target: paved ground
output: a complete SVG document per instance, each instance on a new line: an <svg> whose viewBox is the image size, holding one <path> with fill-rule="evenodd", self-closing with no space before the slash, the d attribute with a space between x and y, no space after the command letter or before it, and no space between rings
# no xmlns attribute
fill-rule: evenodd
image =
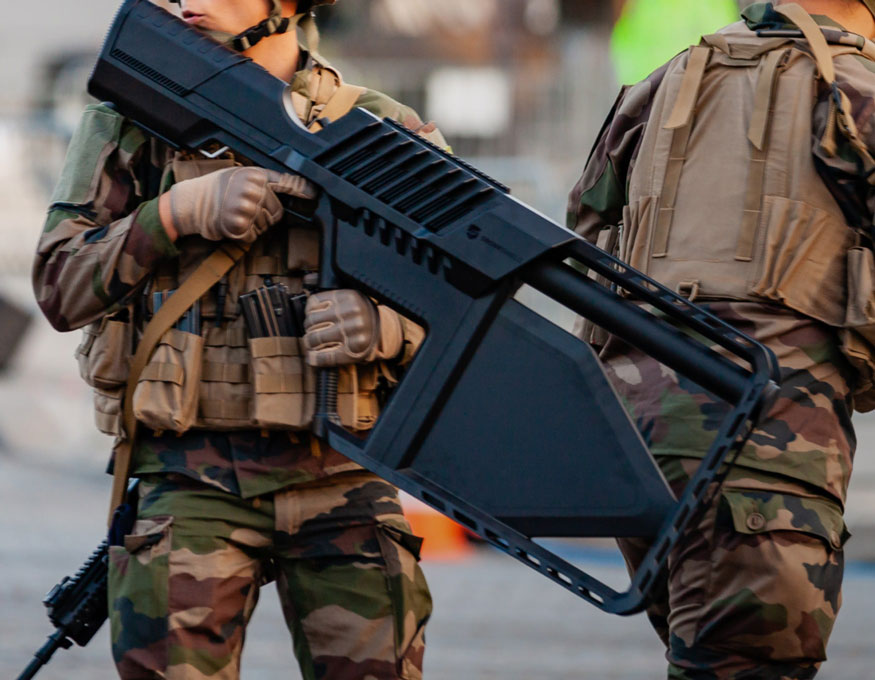
<svg viewBox="0 0 875 680"><path fill-rule="evenodd" d="M426 563L425 567L436 601L435 615L429 631L426 680L565 680L591 678L601 680L653 680L663 677L661 652L643 617L623 619L603 614L503 555L484 550L461 564ZM44 592L62 576L76 570L88 551L96 545L105 507L109 480L93 473L85 474L63 464L46 465L8 455L0 457L0 679L13 679L51 630L39 603ZM875 656L871 633L875 622L875 568L854 564L847 579L845 603L831 649L832 663L821 676L827 680L871 679ZM251 680L299 678L274 592L266 587L250 631L244 659L244 679ZM44 680L100 680L114 676L108 653L108 633L104 629L88 648L59 652L54 663L40 676ZM614 554L590 551L574 554L577 561L600 577L618 582L624 573Z"/></svg>

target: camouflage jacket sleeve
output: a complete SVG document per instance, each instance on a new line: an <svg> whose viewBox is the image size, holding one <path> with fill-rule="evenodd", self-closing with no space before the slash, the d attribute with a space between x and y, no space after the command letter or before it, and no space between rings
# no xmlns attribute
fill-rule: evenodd
<svg viewBox="0 0 875 680"><path fill-rule="evenodd" d="M39 241L32 274L35 293L42 310L55 329L66 331L83 326L122 307L147 279L159 261L177 256L177 251L161 225L157 205L159 170L151 161L150 142L144 134L111 108L101 104L87 107L70 144L61 177L52 197L44 229Z"/></svg>
<svg viewBox="0 0 875 680"><path fill-rule="evenodd" d="M356 105L363 108L380 117L387 117L401 123L411 130L418 133L424 138L441 148L449 150L449 145L434 122L424 123L415 110L396 101L383 93L368 89L357 100Z"/></svg>
<svg viewBox="0 0 875 680"><path fill-rule="evenodd" d="M875 188L866 177L859 158L846 137L836 131L835 138L838 146L835 154L826 153L821 143L829 121L831 89L821 80L813 112L812 147L816 166L819 174L840 205L849 224L867 232L871 232L875 210ZM849 98L859 135L871 154L875 157L875 62L859 55L841 55L835 61L838 86Z"/></svg>
<svg viewBox="0 0 875 680"><path fill-rule="evenodd" d="M669 66L665 65L645 80L633 86L623 88L600 133L581 177L570 193L567 215L567 226L588 240L596 242L600 231L621 222L623 208L627 202L628 180L635 162L652 105L654 95Z"/></svg>

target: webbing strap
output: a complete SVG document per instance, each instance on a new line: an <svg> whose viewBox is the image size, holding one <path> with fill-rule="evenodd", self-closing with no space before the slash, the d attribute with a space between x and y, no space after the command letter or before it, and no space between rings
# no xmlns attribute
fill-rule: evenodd
<svg viewBox="0 0 875 680"><path fill-rule="evenodd" d="M254 388L256 393L265 394L302 394L304 391L304 384L303 375L299 373L272 373L270 374L262 374L254 376Z"/></svg>
<svg viewBox="0 0 875 680"><path fill-rule="evenodd" d="M690 48L690 53L684 77L680 87L674 107L664 129L677 129L689 124L692 119L704 75L711 53L711 48L702 46L695 46Z"/></svg>
<svg viewBox="0 0 875 680"><path fill-rule="evenodd" d="M858 129L851 113L852 109L851 102L845 93L838 88L833 56L825 36L820 27L808 13L798 4L793 3L774 7L777 11L788 19L800 29L809 45L821 76L832 90L829 118L821 144L822 149L830 156L834 156L838 150L835 135L836 129L846 138L861 160L869 183L875 185L875 159L859 135Z"/></svg>
<svg viewBox="0 0 875 680"><path fill-rule="evenodd" d="M704 75L711 53L711 48L700 46L690 47L690 54L682 83L673 110L664 128L673 131L670 155L666 168L653 238L652 258L666 257L674 213L681 177L694 122L694 113Z"/></svg>
<svg viewBox="0 0 875 680"><path fill-rule="evenodd" d="M161 338L185 313L193 304L216 284L243 256L249 248L249 244L224 243L205 260L201 264L164 303L145 328L136 352L132 360L124 398L123 411L123 430L126 438L115 447L114 458L114 475L109 514L110 523L116 508L124 502L130 471L132 450L136 435L137 422L133 409L133 396L140 377Z"/></svg>
<svg viewBox="0 0 875 680"><path fill-rule="evenodd" d="M159 382L164 382L182 385L184 377L184 371L182 367L176 364L163 362L152 362L147 365L142 372L140 378L144 380Z"/></svg>
<svg viewBox="0 0 875 680"><path fill-rule="evenodd" d="M249 421L251 416L251 403L249 399L230 400L220 399L199 399L199 409L204 419L211 420L226 420Z"/></svg>
<svg viewBox="0 0 875 680"><path fill-rule="evenodd" d="M777 50L770 53L761 62L748 138L752 144L752 148L746 188L742 221L735 257L737 261L752 261L754 252L754 243L762 211L762 205L765 189L766 143L773 111L774 100L780 67L790 50Z"/></svg>
<svg viewBox="0 0 875 680"><path fill-rule="evenodd" d="M341 83L333 95L325 106L318 119L309 126L310 132L317 133L323 129L322 121L326 120L331 123L350 112L365 91L365 88Z"/></svg>
<svg viewBox="0 0 875 680"><path fill-rule="evenodd" d="M248 364L235 364L211 362L204 362L202 366L201 382L220 382L236 384L245 384L250 382L250 373Z"/></svg>
<svg viewBox="0 0 875 680"><path fill-rule="evenodd" d="M821 74L824 80L831 85L836 81L835 67L828 43L819 26L809 14L799 5L794 3L780 5L773 7L777 12L787 18L801 30L808 43Z"/></svg>

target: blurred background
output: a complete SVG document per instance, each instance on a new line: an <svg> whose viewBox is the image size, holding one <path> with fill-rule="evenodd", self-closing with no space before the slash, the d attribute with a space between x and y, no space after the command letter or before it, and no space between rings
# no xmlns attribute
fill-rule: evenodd
<svg viewBox="0 0 875 680"><path fill-rule="evenodd" d="M0 678L13 677L50 631L38 600L62 576L75 570L98 541L110 482L102 473L111 442L94 430L89 389L79 379L72 356L79 334L58 335L39 316L30 292L29 267L48 199L63 160L66 146L87 98L84 85L118 0L89 0L87 9L68 0L44 0L38 3L5 3L0 11L4 39L0 43ZM511 187L517 196L559 221L564 221L566 196L580 172L621 82L635 82L698 38L738 18L738 5L732 0L341 0L336 6L320 9L321 51L352 82L384 91L437 122L457 153ZM641 680L664 677L661 650L643 617L621 619L604 615L506 557L474 544L419 506L408 504L420 531L428 534L426 566L437 606L429 632L426 679L473 679L588 678ZM845 610L838 625L824 678L871 678L871 629L875 619L875 417L858 417L860 443L847 518L852 532ZM298 678L275 598L267 591L255 619L244 658L244 678ZM87 650L63 651L44 678L113 678L105 629ZM608 543L565 543L552 546L597 575L623 585L621 558Z"/></svg>

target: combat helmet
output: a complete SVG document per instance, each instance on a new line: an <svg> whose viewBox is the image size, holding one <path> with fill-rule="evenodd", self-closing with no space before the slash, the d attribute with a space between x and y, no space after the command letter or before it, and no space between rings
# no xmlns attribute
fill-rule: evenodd
<svg viewBox="0 0 875 680"><path fill-rule="evenodd" d="M218 31L205 31L218 42L241 52L251 47L270 35L284 33L298 25L317 6L329 4L334 4L337 0L300 0L297 7L298 13L293 17L283 17L281 0L272 0L272 6L269 16L258 24L247 29L236 35L226 33ZM180 4L182 0L168 0L172 3Z"/></svg>

